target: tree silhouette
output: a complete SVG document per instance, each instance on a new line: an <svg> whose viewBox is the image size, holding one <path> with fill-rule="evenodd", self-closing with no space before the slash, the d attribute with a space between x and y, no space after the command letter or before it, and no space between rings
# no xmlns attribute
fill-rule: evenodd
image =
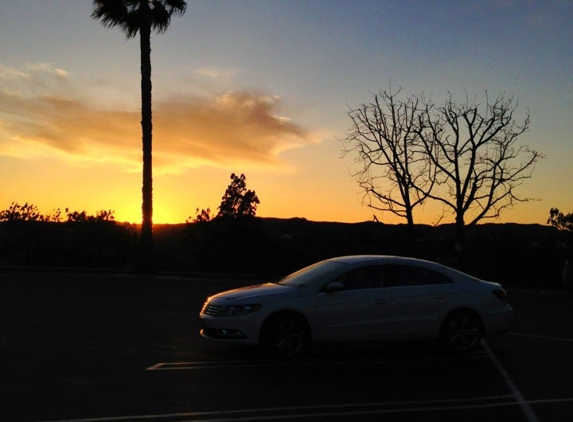
<svg viewBox="0 0 573 422"><path fill-rule="evenodd" d="M399 95L403 88L399 88L397 92L383 91L373 96L372 101L348 112L352 125L346 138L342 140L345 155L353 152L357 154L355 161L361 164L361 168L353 175L364 192L370 208L382 212L387 211L406 219L409 228L414 225L414 209L426 200L435 180L435 167L425 156L420 139L416 131L418 122L422 112L421 101L413 95L402 100Z"/></svg>
<svg viewBox="0 0 573 422"><path fill-rule="evenodd" d="M22 205L13 202L8 209L0 211L0 222L8 222L31 221L45 221L49 220L49 217L43 215L39 212L38 207L32 204L24 203L26 204ZM59 213L58 216L59 219Z"/></svg>
<svg viewBox="0 0 573 422"><path fill-rule="evenodd" d="M516 190L525 180L530 178L538 160L544 158L543 154L517 142L518 138L529 130L530 117L527 111L523 123L516 122L514 115L518 105L512 96L507 100L501 92L492 102L486 93L485 104L479 104L476 99L470 100L467 95L465 102L455 102L451 92L444 106L436 109L432 104L427 105L419 126L418 133L423 144L428 158L437 169L436 186L429 196L451 211L455 217L456 241L460 243L465 239L465 226L472 226L485 219L497 218L503 210L510 208L517 202L528 202L531 198L518 197Z"/></svg>
<svg viewBox="0 0 573 422"><path fill-rule="evenodd" d="M183 15L186 9L186 2L182 0L93 0L92 18L101 20L102 24L107 28L118 27L122 30L128 39L135 37L139 31L140 37L141 71L141 96L143 168L142 197L142 224L140 238L139 265L141 269L150 269L153 265L153 219L152 182L152 95L151 72L151 32L164 33L169 26L173 14Z"/></svg>
<svg viewBox="0 0 573 422"><path fill-rule="evenodd" d="M230 177L232 181L226 190L219 207L218 206L219 211L216 217L229 217L233 218L254 217L256 213L257 206L260 202L255 192L256 191L247 190L246 185L246 178L244 174L238 176L233 173Z"/></svg>
<svg viewBox="0 0 573 422"><path fill-rule="evenodd" d="M529 130L530 119L528 111L522 124L517 122L514 116L518 103L512 98L507 99L500 93L492 102L486 93L485 105L466 97L465 102L456 102L451 93L443 106L439 107L422 96L399 100L394 93L381 92L372 102L348 113L354 125L345 141L352 146L345 152L356 151L363 166L356 175L368 196L378 200L383 206L369 205L381 211L389 211L406 219L410 226L413 222L413 210L415 206L430 200L440 204L444 210L439 219L448 211L454 216L456 242L462 244L466 226L472 226L485 219L497 218L501 212L519 202L531 200L517 196L517 189L525 180L530 178L537 161L543 158L543 154L517 142L518 138Z"/></svg>
<svg viewBox="0 0 573 422"><path fill-rule="evenodd" d="M54 210L52 214L41 214L37 206L33 204L28 204L27 202L23 205L14 202L13 201L8 209L0 211L0 222L61 222L61 211L59 208Z"/></svg>
<svg viewBox="0 0 573 422"><path fill-rule="evenodd" d="M550 215L547 221L547 223L553 226L562 231L569 232L573 234L573 213L564 214L557 208L550 208Z"/></svg>
<svg viewBox="0 0 573 422"><path fill-rule="evenodd" d="M265 234L261 227L259 219L254 218L259 200L255 192L247 189L245 174L238 176L234 172L230 177L232 181L226 189L219 206L217 215L213 216L210 209L196 209L196 217L189 217L186 221L186 235L187 253L186 264L204 271L253 271L259 264L260 251L265 250Z"/></svg>
<svg viewBox="0 0 573 422"><path fill-rule="evenodd" d="M0 263L8 263L16 265L79 266L111 266L131 264L133 260L133 253L136 249L136 230L128 223L116 223L113 210L99 210L94 216L84 211L72 211L65 207L65 218L59 207L49 214L42 214L36 205L12 203L9 208L0 211Z"/></svg>
<svg viewBox="0 0 573 422"><path fill-rule="evenodd" d="M196 216L194 217L188 217L186 221L187 224L208 222L212 220L213 218L210 208L198 210L200 209L198 207L196 210Z"/></svg>

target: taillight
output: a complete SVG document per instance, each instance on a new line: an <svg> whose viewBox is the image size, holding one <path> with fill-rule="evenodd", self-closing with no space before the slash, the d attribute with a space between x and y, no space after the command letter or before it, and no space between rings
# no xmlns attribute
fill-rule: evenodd
<svg viewBox="0 0 573 422"><path fill-rule="evenodd" d="M508 295L506 291L507 290L501 289L497 289L492 291L492 293L499 299L503 301L508 301Z"/></svg>

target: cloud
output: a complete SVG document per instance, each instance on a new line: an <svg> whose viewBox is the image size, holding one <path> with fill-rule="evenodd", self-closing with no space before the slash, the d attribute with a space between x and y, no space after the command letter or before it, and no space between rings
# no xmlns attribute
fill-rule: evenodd
<svg viewBox="0 0 573 422"><path fill-rule="evenodd" d="M13 80L21 79L23 78L27 78L28 76L26 73L18 70L9 68L4 66L0 64L0 81Z"/></svg>
<svg viewBox="0 0 573 422"><path fill-rule="evenodd" d="M28 68L25 72L0 67L0 154L22 158L50 155L81 161L111 163L121 165L127 171L139 171L141 164L141 138L140 111L102 108L76 94L62 78L68 78L65 71L46 64ZM241 163L257 166L281 166L280 153L312 143L311 134L284 116L278 114L281 102L278 96L264 93L244 91L231 91L218 96L206 97L183 94L168 100L154 102L153 110L154 168L156 172L179 172L189 168L207 165L224 166Z"/></svg>
<svg viewBox="0 0 573 422"><path fill-rule="evenodd" d="M154 120L157 136L168 151L164 158L171 157L174 162L176 156L185 157L191 166L198 159L221 165L225 165L238 161L243 161L265 165L279 165L278 155L283 151L302 146L310 142L308 135L302 128L273 113L280 101L278 97L247 92L228 92L209 101L204 98L187 96L163 102L157 104Z"/></svg>
<svg viewBox="0 0 573 422"><path fill-rule="evenodd" d="M68 78L68 72L63 69L58 68L48 63L40 63L38 64L30 64L26 67L30 70L35 72L52 74L59 78Z"/></svg>
<svg viewBox="0 0 573 422"><path fill-rule="evenodd" d="M195 73L204 76L215 79L222 79L227 80L231 78L240 72L240 69L236 68L223 68L205 67L195 69Z"/></svg>

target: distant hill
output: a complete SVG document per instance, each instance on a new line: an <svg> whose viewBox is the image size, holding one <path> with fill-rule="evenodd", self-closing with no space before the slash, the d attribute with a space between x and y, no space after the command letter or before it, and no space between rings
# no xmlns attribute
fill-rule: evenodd
<svg viewBox="0 0 573 422"><path fill-rule="evenodd" d="M302 218L281 219L277 218L257 218L256 223L246 235L218 230L205 231L193 240L189 233L196 229L185 224L177 225L159 225L155 227L155 237L158 259L169 267L183 270L200 269L206 271L226 271L240 273L254 273L280 276L316 261L335 256L355 254L382 254L411 256L445 263L486 279L519 285L559 286L564 261L572 254L564 243L560 232L552 226L533 224L484 224L468 228L466 241L461 252L457 252L453 240L455 227L451 224L436 226L416 225L412 231L405 225L391 225L373 222L347 223L310 221ZM211 247L210 254L205 252Z"/></svg>
<svg viewBox="0 0 573 422"><path fill-rule="evenodd" d="M155 266L158 271L184 273L212 273L277 278L317 261L335 256L361 254L380 254L410 256L444 263L481 278L513 285L534 286L542 288L560 288L561 274L565 261L573 259L571 248L565 241L563 234L552 226L532 224L485 224L468 228L466 241L460 251L454 246L454 225L417 225L411 229L405 225L394 225L372 222L353 223L317 222L304 219L254 218L240 223L218 220L195 224L154 225ZM135 266L139 231L137 226L111 222L62 223L46 222L0 222L0 267L78 267L105 268L117 271L132 271Z"/></svg>

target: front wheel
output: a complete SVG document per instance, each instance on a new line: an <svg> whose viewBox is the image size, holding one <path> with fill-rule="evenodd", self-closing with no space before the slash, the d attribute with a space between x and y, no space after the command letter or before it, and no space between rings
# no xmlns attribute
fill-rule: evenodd
<svg viewBox="0 0 573 422"><path fill-rule="evenodd" d="M307 339L307 331L305 322L301 317L294 315L284 315L272 318L266 325L262 333L262 345L266 350L275 356L283 358L291 358L300 354L306 345Z"/></svg>
<svg viewBox="0 0 573 422"><path fill-rule="evenodd" d="M474 349L479 342L482 336L481 325L478 316L471 312L467 311L458 311L448 317L444 323L443 332L443 339L452 351L457 352L468 352Z"/></svg>

